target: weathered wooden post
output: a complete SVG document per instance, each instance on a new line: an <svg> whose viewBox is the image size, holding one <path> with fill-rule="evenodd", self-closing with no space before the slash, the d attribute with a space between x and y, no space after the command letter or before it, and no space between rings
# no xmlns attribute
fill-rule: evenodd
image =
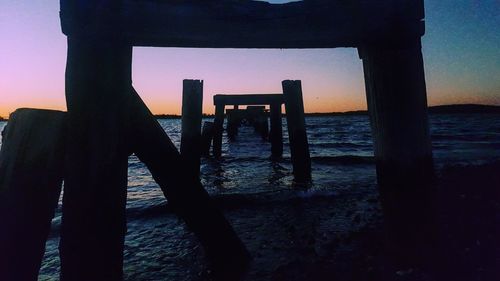
<svg viewBox="0 0 500 281"><path fill-rule="evenodd" d="M371 123L378 180L384 217L396 260L414 265L414 259L422 259L421 254L433 247L436 231L434 223L435 211L432 193L433 167L432 151L428 121L425 77L420 38L423 34L423 22L409 18L394 25L396 30L386 30L375 41L358 48L364 71L368 109ZM420 9L411 10L417 19L423 18L423 1L413 1Z"/></svg>
<svg viewBox="0 0 500 281"><path fill-rule="evenodd" d="M282 122L281 103L270 103L270 136L272 156L275 157L281 157L283 152L283 145L282 126Z"/></svg>
<svg viewBox="0 0 500 281"><path fill-rule="evenodd" d="M118 33L102 31L98 34L68 34L68 52L66 70L66 96L68 108L68 138L60 245L61 269L61 280L123 280L123 251L126 226L125 210L130 133L127 125L133 117L129 113L127 107L131 82L132 47L124 44ZM74 16L83 11L76 9ZM62 9L61 13L68 12Z"/></svg>
<svg viewBox="0 0 500 281"><path fill-rule="evenodd" d="M215 157L221 157L222 147L223 125L224 121L224 112L225 104L216 104L215 114L214 127L213 151L214 158Z"/></svg>
<svg viewBox="0 0 500 281"><path fill-rule="evenodd" d="M3 137L2 147L0 151L0 280L37 280L40 266L45 250L45 243L49 233L52 218L59 199L64 169L64 159L66 136L66 117L65 112L33 109L18 109L10 117L9 122L2 133Z"/></svg>
<svg viewBox="0 0 500 281"><path fill-rule="evenodd" d="M311 162L307 137L301 84L301 80L285 80L282 83L286 114L290 147L294 178L299 182L311 180Z"/></svg>
<svg viewBox="0 0 500 281"><path fill-rule="evenodd" d="M214 123L212 122L205 121L203 124L202 132L201 137L201 155L205 156L209 156L210 149L213 138L214 132Z"/></svg>
<svg viewBox="0 0 500 281"><path fill-rule="evenodd" d="M263 140L268 140L269 134L269 129L268 118L265 112L261 112L256 116L255 123L255 127L257 131L261 136Z"/></svg>
<svg viewBox="0 0 500 281"><path fill-rule="evenodd" d="M377 163L377 176L380 184L385 185L407 183L415 181L415 183L429 180L433 170L432 153L428 122L425 79L420 42L419 40L404 46L387 48L377 47L360 49L360 55L363 61L368 109L370 117L374 142L374 150Z"/></svg>
<svg viewBox="0 0 500 281"><path fill-rule="evenodd" d="M200 158L201 130L202 110L203 88L203 81L197 80L184 80L183 83L182 118L182 127L180 151L181 155L185 160L189 170L198 178L200 174Z"/></svg>
<svg viewBox="0 0 500 281"><path fill-rule="evenodd" d="M228 109L227 112L227 122L226 129L227 135L229 139L233 140L236 138L240 124L240 118L238 110L234 109Z"/></svg>

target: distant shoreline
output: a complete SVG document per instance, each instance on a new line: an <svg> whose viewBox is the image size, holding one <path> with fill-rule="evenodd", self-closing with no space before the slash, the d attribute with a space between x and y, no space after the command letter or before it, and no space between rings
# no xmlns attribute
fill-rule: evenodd
<svg viewBox="0 0 500 281"><path fill-rule="evenodd" d="M428 107L429 114L500 114L500 106L492 105L470 104L453 104L451 105L446 105L432 106ZM356 111L337 112L317 113L305 113L306 117L337 116L368 115L368 111L364 110L358 110ZM182 117L180 115L170 114L163 114L154 116L158 119L179 119ZM203 118L212 118L216 115L212 114L203 114ZM287 114L282 114L285 116Z"/></svg>
<svg viewBox="0 0 500 281"><path fill-rule="evenodd" d="M446 105L432 106L428 107L429 114L500 114L500 106L494 105L468 104L453 104L451 105ZM317 113L305 113L306 117L339 116L366 115L369 113L365 110L358 110L356 111L337 112ZM158 114L154 116L158 119L179 119L182 117L180 115L172 114ZM214 118L215 114L203 114L202 117L205 118ZM9 120L1 116L0 117L0 122L5 121ZM285 116L287 114L282 114Z"/></svg>

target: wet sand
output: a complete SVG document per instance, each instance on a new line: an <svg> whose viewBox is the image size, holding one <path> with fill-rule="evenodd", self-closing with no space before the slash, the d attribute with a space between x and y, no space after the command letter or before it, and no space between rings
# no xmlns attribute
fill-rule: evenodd
<svg viewBox="0 0 500 281"><path fill-rule="evenodd" d="M438 228L438 246L424 258L425 262L401 267L388 252L392 241L388 241L376 185L358 186L352 190L336 194L299 192L302 196L280 200L274 195L267 200L260 196L258 200L225 197L215 198L252 254L254 259L244 280L494 280L500 276L498 265L500 249L498 240L500 223L500 162L475 166L459 166L444 168L438 172L438 210L436 217ZM195 238L176 217L169 212L168 207L161 206L128 223L124 268L126 280L211 280L203 252ZM57 259L57 237L53 237L48 241L49 246L39 280L53 280Z"/></svg>

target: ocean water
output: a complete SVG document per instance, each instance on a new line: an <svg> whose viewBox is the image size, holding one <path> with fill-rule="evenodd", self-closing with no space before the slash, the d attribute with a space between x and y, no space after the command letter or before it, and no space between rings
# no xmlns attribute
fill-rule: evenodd
<svg viewBox="0 0 500 281"><path fill-rule="evenodd" d="M270 143L262 140L251 127L241 127L236 140L230 141L223 135L222 160L203 158L201 168L201 181L210 194L222 202L250 202L250 209L267 202L287 205L290 200L319 196L338 198L358 193L376 193L376 177L369 121L367 116L306 117L307 131L312 161L312 183L307 186L296 186L293 181L285 117L283 118L284 154L282 160L272 160ZM129 159L128 197L127 204L128 228L125 254L125 272L127 280L189 280L200 271L202 262L197 258L200 250L192 236L174 216L161 210L166 200L145 166L133 154ZM449 165L474 165L500 160L500 115L476 114L435 114L430 116L430 125L435 163L438 170ZM57 280L59 265L57 247L61 213L59 208L53 221L53 230L47 245L47 249L39 280ZM158 120L176 146L180 146L180 119ZM241 211L232 222L238 225L242 216ZM0 122L0 131L5 126L6 122Z"/></svg>

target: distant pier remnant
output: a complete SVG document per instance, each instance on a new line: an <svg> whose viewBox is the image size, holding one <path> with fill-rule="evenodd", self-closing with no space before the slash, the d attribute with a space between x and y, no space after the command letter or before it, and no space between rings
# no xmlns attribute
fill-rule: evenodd
<svg viewBox="0 0 500 281"><path fill-rule="evenodd" d="M257 94L235 95L214 95L214 105L216 106L214 148L213 147L214 156L221 157L222 136L225 106L230 105L238 106L241 105L269 105L271 118L270 134L272 157L281 157L283 150L282 123L281 118L281 106L284 102L286 111L293 170L294 176L296 181L308 181L311 176L311 163L306 132L303 101L300 81L283 81L283 94ZM234 124L230 124L230 120L228 120L228 129L233 130ZM263 122L263 120L256 120L256 122ZM267 117L265 121L267 123Z"/></svg>
<svg viewBox="0 0 500 281"><path fill-rule="evenodd" d="M302 93L301 82L300 80L285 80L282 83L286 114L291 155L292 159L294 177L299 181L309 180L311 176L311 162L307 137Z"/></svg>
<svg viewBox="0 0 500 281"><path fill-rule="evenodd" d="M64 166L66 127L66 113L58 111L29 109L17 109L10 117L9 122L3 132L3 141L0 153L0 280L37 280L40 267L45 249L45 242L49 234L51 223L59 197L63 178Z"/></svg>
<svg viewBox="0 0 500 281"><path fill-rule="evenodd" d="M182 110L182 126L180 151L181 155L187 166L195 176L199 177L200 170L201 142L201 131L202 111L203 89L203 81L197 80L183 80L183 87Z"/></svg>
<svg viewBox="0 0 500 281"><path fill-rule="evenodd" d="M261 136L263 140L268 140L269 130L268 120L268 115L269 115L264 106L247 106L247 109L227 109L226 112L227 124L226 128L228 139L234 139L238 133L238 130L242 123L253 126L256 132Z"/></svg>
<svg viewBox="0 0 500 281"><path fill-rule="evenodd" d="M256 94L234 95L227 95L219 94L214 96L215 114L215 119L214 123L215 127L215 131L213 147L213 154L216 158L221 156L222 138L225 107L227 105L232 105L236 108L234 110L240 105L269 105L273 104L275 105L271 110L271 114L280 115L281 117L281 104L285 103L282 94ZM271 143L272 147L272 151L277 153L272 155L280 157L282 154L282 142L278 143L275 141L281 138L277 137ZM275 133L281 132L281 120L271 120L271 133L274 129ZM272 110L279 111L279 113L274 112ZM275 128L275 126L280 126L280 128Z"/></svg>

